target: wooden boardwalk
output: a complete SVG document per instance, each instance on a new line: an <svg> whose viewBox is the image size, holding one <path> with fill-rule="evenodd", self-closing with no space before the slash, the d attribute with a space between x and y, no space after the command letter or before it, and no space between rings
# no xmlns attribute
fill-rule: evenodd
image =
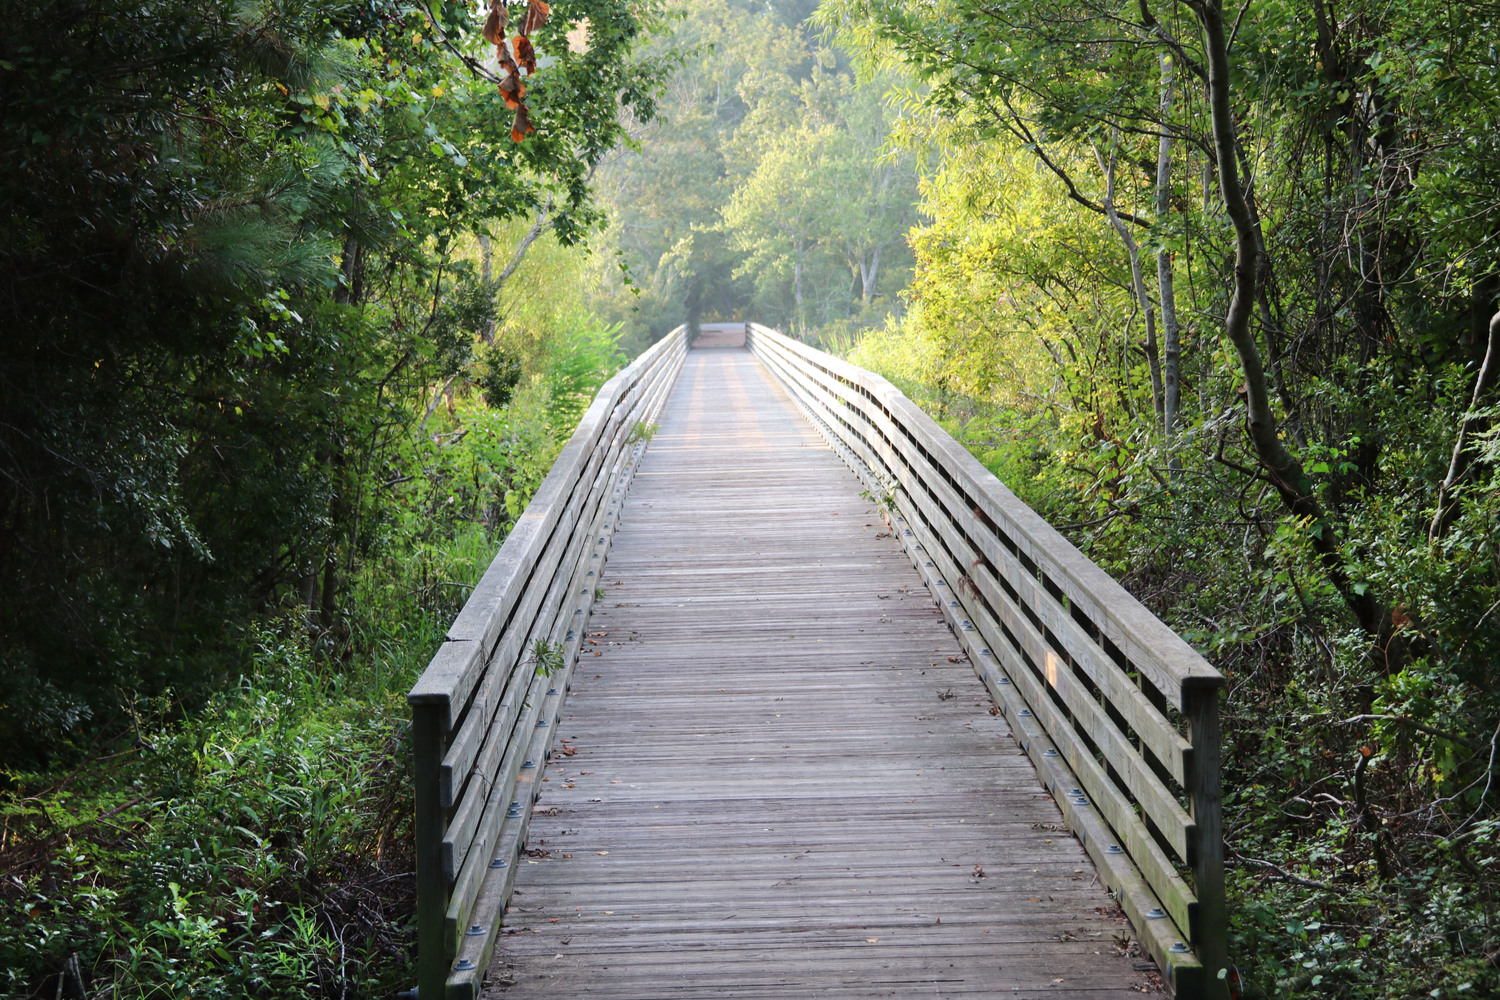
<svg viewBox="0 0 1500 1000"><path fill-rule="evenodd" d="M899 545L847 470L751 355L739 348L691 351L660 426L634 478L561 724L485 992L486 997L1126 997L1156 990L1147 961L1124 953L1131 931L1008 731Z"/></svg>

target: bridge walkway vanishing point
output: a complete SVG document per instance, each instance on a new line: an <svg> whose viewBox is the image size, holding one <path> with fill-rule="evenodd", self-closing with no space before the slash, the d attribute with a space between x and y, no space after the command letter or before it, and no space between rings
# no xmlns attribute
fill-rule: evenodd
<svg viewBox="0 0 1500 1000"><path fill-rule="evenodd" d="M1131 931L1019 748L900 545L856 479L748 351L692 350L629 492L560 729L566 749L549 763L515 888L491 970L492 996L733 997L1137 995L1148 979L1116 946Z"/></svg>
<svg viewBox="0 0 1500 1000"><path fill-rule="evenodd" d="M422 998L1011 997L1123 997L1166 988L1182 998L1227 998L1217 703L1223 678L883 379L754 324L705 332L690 351L681 327L606 383L412 691L420 992Z"/></svg>

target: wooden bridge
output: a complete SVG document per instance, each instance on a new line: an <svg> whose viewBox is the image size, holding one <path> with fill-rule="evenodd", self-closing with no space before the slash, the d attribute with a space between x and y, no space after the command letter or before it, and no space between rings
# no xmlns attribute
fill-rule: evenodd
<svg viewBox="0 0 1500 1000"><path fill-rule="evenodd" d="M606 384L411 694L417 774L420 996L635 997L1120 996L1165 989L1186 997L1227 995L1218 772L1218 673L1031 511L885 380L755 325L708 328L690 349L680 328Z"/></svg>

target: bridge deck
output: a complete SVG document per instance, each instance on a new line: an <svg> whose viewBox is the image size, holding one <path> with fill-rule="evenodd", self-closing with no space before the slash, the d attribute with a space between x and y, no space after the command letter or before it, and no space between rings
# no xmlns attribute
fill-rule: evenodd
<svg viewBox="0 0 1500 1000"><path fill-rule="evenodd" d="M558 732L566 747L549 765L486 996L605 997L1137 996L1154 982L1118 945L1131 932L1016 745L904 555L857 483L751 355L739 349L691 351L661 425L637 473L609 560L584 656Z"/></svg>

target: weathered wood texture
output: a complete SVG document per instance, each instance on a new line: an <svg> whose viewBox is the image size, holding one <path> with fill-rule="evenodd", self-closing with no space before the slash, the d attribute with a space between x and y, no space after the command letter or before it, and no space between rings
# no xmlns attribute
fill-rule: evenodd
<svg viewBox="0 0 1500 1000"><path fill-rule="evenodd" d="M408 696L413 715L417 858L419 990L422 997L473 998L488 962L503 906L510 892L543 762L575 661L628 481L645 441L638 427L652 420L669 393L686 351L685 329L679 328L604 385L449 631L445 642Z"/></svg>
<svg viewBox="0 0 1500 1000"><path fill-rule="evenodd" d="M881 512L758 363L743 350L693 350L631 486L558 735L563 742L547 766L485 996L556 998L983 996L1124 997L1152 991L1152 977L1118 947L1130 929L993 704Z"/></svg>
<svg viewBox="0 0 1500 1000"><path fill-rule="evenodd" d="M1226 949L1219 794L1217 704L1222 678L1209 664L1014 495L915 405L884 379L755 324L747 325L747 344L871 491L884 497L898 513L901 541L974 661L975 669L1012 723L1046 786L1057 794L1069 826L1080 838L1176 992L1185 997L1224 997Z"/></svg>

